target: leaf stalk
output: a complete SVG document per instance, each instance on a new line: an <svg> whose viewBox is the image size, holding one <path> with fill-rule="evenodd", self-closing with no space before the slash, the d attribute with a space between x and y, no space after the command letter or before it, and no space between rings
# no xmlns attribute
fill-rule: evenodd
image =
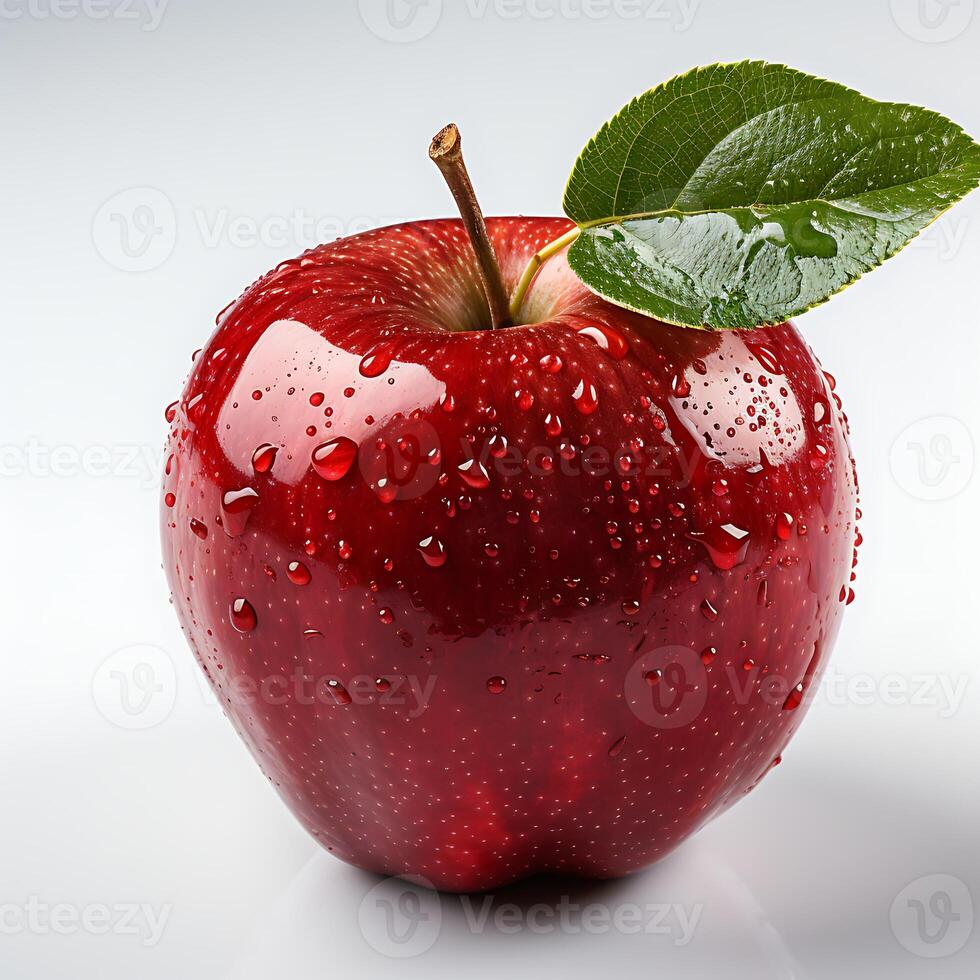
<svg viewBox="0 0 980 980"><path fill-rule="evenodd" d="M526 294L537 272L545 261L574 242L580 234L582 229L576 226L535 253L527 264L510 302L510 317L513 322L520 322L520 314Z"/></svg>

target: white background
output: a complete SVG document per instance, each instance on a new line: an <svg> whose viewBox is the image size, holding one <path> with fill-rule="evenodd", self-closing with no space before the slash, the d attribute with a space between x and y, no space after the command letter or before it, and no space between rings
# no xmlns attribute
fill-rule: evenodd
<svg viewBox="0 0 980 980"><path fill-rule="evenodd" d="M487 213L557 213L567 171L590 133L632 95L692 65L757 56L849 83L873 97L928 104L980 135L980 19L971 0L825 0L815 3L757 0L419 0L391 0L332 0L328 2L1 0L0 363L2 678L0 700L0 977L35 978L311 977L533 976L975 977L980 943L971 900L980 904L980 683L976 637L978 530L973 448L980 426L977 309L980 196L963 203L881 271L803 319L801 327L845 398L861 478L864 538L857 587L822 693L780 767L751 796L656 868L614 885L531 884L497 896L486 923L456 900L422 895L420 928L401 944L386 935L380 908L413 909L397 895L368 895L378 881L321 853L279 802L200 683L168 602L158 552L157 482L166 404L177 396L193 350L206 342L215 313L264 270L322 238L396 220L449 213L449 196L425 154L430 135L450 118L461 124L472 174ZM564 927L527 918L536 901L554 910L563 897L575 906L668 906L667 933L634 935L612 925L585 935L574 910ZM945 931L928 909L945 892L958 919ZM680 946L675 907L700 915L689 943ZM512 901L522 910L512 935L493 916ZM925 942L908 900L925 902ZM322 229L280 230L295 214ZM112 906L135 907L130 928Z"/></svg>

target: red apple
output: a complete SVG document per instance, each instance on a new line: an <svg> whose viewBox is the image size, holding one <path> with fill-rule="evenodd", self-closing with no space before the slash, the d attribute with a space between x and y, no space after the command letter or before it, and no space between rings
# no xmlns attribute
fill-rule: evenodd
<svg viewBox="0 0 980 980"><path fill-rule="evenodd" d="M459 221L437 219L381 229L315 249L264 276L224 313L173 410L162 516L166 572L191 646L240 734L289 807L320 843L354 866L422 879L446 890L486 889L544 870L612 878L654 862L752 788L778 759L806 710L806 688L819 680L850 594L857 490L844 419L832 383L792 325L734 333L674 327L607 303L584 288L559 255L542 268L526 299L522 325L486 331L486 306L470 244ZM504 218L487 222L510 291L532 255L571 226L561 218Z"/></svg>

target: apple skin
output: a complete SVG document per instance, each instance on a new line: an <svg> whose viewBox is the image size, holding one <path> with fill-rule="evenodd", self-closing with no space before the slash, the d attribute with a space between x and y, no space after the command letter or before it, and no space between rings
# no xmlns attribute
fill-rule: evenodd
<svg viewBox="0 0 980 980"><path fill-rule="evenodd" d="M830 380L792 325L742 332L711 332L673 327L609 304L586 290L559 255L546 263L527 296L526 326L476 331L484 308L470 248L459 221L431 220L384 228L314 249L263 277L226 310L173 408L161 519L164 560L174 604L193 651L237 730L289 808L321 844L354 866L455 891L483 890L543 871L610 878L647 866L749 791L775 763L804 715L837 633L856 564L856 480L843 415ZM561 218L500 218L487 221L509 290L532 254L571 226Z"/></svg>

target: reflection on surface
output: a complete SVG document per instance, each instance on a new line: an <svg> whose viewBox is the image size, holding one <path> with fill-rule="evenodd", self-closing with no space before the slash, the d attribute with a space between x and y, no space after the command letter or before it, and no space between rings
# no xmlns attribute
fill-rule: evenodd
<svg viewBox="0 0 980 980"><path fill-rule="evenodd" d="M358 443L377 426L364 420L369 413L380 423L407 402L411 408L433 406L445 388L423 365L392 360L384 377L370 377L357 370L363 356L342 349L297 320L281 320L270 325L260 336L246 358L219 414L216 431L227 458L244 473L249 473L258 443L287 447L276 458L276 479L294 486L310 470L310 439L305 430L309 424L321 426L326 413L333 431ZM320 392L296 388L290 376L308 373L310 363L317 365ZM358 377L357 389L348 396L342 394L351 377ZM270 377L268 365L283 365L281 373Z"/></svg>
<svg viewBox="0 0 980 980"><path fill-rule="evenodd" d="M714 824L655 867L619 881L603 882L541 877L478 896L448 896L346 867L323 852L312 857L287 888L256 920L253 942L229 976L244 980L287 970L296 978L346 975L435 976L496 977L519 968L521 976L564 977L626 976L783 978L840 976L856 963L872 963L892 977L922 976L926 961L903 950L888 927L889 907L897 891L913 874L924 825L940 834L945 819L912 793L893 800L894 787L869 781L851 782L828 772L796 772L796 778L774 782L778 790L759 795L762 805L744 804L739 814ZM967 946L938 976L968 977L971 946ZM877 817L886 810L896 817L888 828ZM906 855L902 867L896 867L896 855Z"/></svg>

